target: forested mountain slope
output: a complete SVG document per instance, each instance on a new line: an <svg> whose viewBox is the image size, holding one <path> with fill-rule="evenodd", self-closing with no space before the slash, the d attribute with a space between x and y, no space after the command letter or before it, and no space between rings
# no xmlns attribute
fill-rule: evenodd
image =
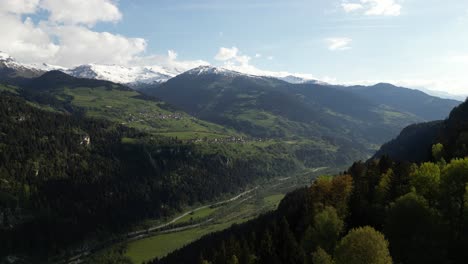
<svg viewBox="0 0 468 264"><path fill-rule="evenodd" d="M468 149L465 141L468 130L468 101L452 111L449 118L442 123L434 123L414 129L410 128L405 132L412 137L425 136L426 129L439 128L432 145L423 140L418 153L431 153L417 164L406 161L394 161L387 156L353 164L347 171L334 177L321 177L309 187L292 192L285 197L276 211L249 222L206 237L153 263L334 263L338 264L361 263L465 263L468 256L466 250L468 246ZM396 140L391 144L404 144L409 141ZM413 147L401 149L415 151L417 143Z"/></svg>
<svg viewBox="0 0 468 264"><path fill-rule="evenodd" d="M442 143L445 147L444 158L448 160L458 156L465 156L468 152L468 106L466 102L454 109L446 120L427 123L423 123L410 126L404 129L397 138L383 145L381 149L376 153L375 157L379 157L383 155L388 155L392 158L398 160L404 160L421 162L430 158L430 146L437 143Z"/></svg>
<svg viewBox="0 0 468 264"><path fill-rule="evenodd" d="M146 96L123 85L97 80L75 78L59 71L51 71L37 78L29 79L25 78L1 79L0 83L7 85L11 92L12 88L16 93L30 101L49 106L59 111L83 114L87 116L101 118L120 123L124 125L156 134L187 138L216 137L220 138L238 135L232 131L229 131L220 126L197 119L181 111L177 110L166 103L151 97Z"/></svg>
<svg viewBox="0 0 468 264"><path fill-rule="evenodd" d="M156 218L172 214L185 206L212 200L222 195L238 192L256 180L279 176L297 169L301 163L291 155L286 155L271 146L258 147L247 143L241 147L236 144L193 144L169 138L157 138L149 134L108 121L42 109L14 95L2 93L0 97L0 211L0 254L23 253L48 257L61 253L65 248L99 232L106 234L125 229L131 224L146 218Z"/></svg>

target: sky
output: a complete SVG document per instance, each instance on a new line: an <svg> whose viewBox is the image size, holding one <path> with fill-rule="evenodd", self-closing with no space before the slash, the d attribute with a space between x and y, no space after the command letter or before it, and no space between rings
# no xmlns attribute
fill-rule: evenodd
<svg viewBox="0 0 468 264"><path fill-rule="evenodd" d="M90 63L123 65L128 66L159 65L185 70L201 65L214 65L247 73L283 76L291 74L337 84L371 84L379 82L388 82L412 88L423 88L457 94L468 94L468 0L462 0L212 0L0 0L0 50L25 63L46 63L68 67Z"/></svg>

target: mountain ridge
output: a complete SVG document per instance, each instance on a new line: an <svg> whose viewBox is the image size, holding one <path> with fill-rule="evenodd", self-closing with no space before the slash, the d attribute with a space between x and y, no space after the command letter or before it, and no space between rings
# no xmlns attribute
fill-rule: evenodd
<svg viewBox="0 0 468 264"><path fill-rule="evenodd" d="M55 70L59 70L76 77L105 80L117 83L128 85L135 89L145 88L149 85L157 85L165 82L174 77L187 72L211 68L211 71L226 72L236 73L242 75L253 77L273 78L293 84L314 84L328 86L348 88L353 89L353 87L375 87L384 83L369 86L355 85L350 86L339 85L335 85L325 82L293 75L280 76L258 75L243 73L225 68L208 65L203 65L187 70L183 70L176 68L169 68L157 65L143 66L132 66L128 67L120 65L108 65L92 63L80 65L69 68L43 63L27 64L18 62L8 54L0 51L0 75L3 71L3 76L16 77L37 77L48 71ZM440 92L435 92L431 93L428 89L418 89L421 91L432 96L448 99L460 100L465 98L462 96L458 96ZM19 74L14 72L18 70Z"/></svg>

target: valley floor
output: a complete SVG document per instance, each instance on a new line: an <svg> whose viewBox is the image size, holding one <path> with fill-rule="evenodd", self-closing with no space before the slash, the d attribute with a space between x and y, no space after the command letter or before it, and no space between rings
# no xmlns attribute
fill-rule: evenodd
<svg viewBox="0 0 468 264"><path fill-rule="evenodd" d="M239 224L250 220L260 215L269 211L275 210L285 194L299 187L309 184L313 178L324 173L334 173L326 168L312 168L304 171L300 174L290 177L278 178L258 186L224 201L213 203L189 210L168 222L156 224L155 220L141 224L146 228L126 234L130 237L124 241L115 244L97 252L89 257L92 259L100 259L117 254L127 257L134 263L140 263L156 258L162 257L198 239L207 234L223 230L234 224Z"/></svg>

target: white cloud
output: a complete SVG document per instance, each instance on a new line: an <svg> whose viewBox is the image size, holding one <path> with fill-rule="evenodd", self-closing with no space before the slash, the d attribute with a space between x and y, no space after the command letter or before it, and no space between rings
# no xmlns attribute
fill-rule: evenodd
<svg viewBox="0 0 468 264"><path fill-rule="evenodd" d="M269 71L260 69L250 64L251 57L247 55L243 55L241 51L236 47L229 48L221 47L215 57L215 59L223 63L222 67L226 69L243 73L253 75L260 76L283 77L292 75L306 79L317 79L313 75L309 74L299 73L293 73L285 71ZM257 58L261 57L262 55L257 53L255 56ZM274 56L270 56L266 59L272 60Z"/></svg>
<svg viewBox="0 0 468 264"><path fill-rule="evenodd" d="M173 50L168 50L168 58L171 60L176 60L178 56L178 54Z"/></svg>
<svg viewBox="0 0 468 264"><path fill-rule="evenodd" d="M39 0L4 0L0 1L0 13L4 13L23 14L27 14L36 12L37 8L38 8Z"/></svg>
<svg viewBox="0 0 468 264"><path fill-rule="evenodd" d="M49 20L53 22L63 23L72 25L81 24L91 26L100 21L107 22L115 22L120 20L122 16L117 6L110 0L43 0L41 3L41 8L48 10L50 13Z"/></svg>
<svg viewBox="0 0 468 264"><path fill-rule="evenodd" d="M263 56L261 54L257 53L255 54L255 58L260 58Z"/></svg>
<svg viewBox="0 0 468 264"><path fill-rule="evenodd" d="M143 52L146 48L147 43L144 39L138 38L129 38L119 35L112 34L107 32L95 32L85 27L75 26L60 26L51 29L51 33L60 39L60 47L52 63L63 66L71 66L85 63L118 64L127 65L135 56Z"/></svg>
<svg viewBox="0 0 468 264"><path fill-rule="evenodd" d="M104 32L97 32L92 29L94 24L100 21L105 22L114 22L120 20L122 16L116 4L110 0L0 0L0 30L2 34L0 41L0 50L8 53L21 62L32 63L45 62L69 67L89 63L121 64L125 65L144 52L147 44L145 40L140 38L129 38L121 35ZM42 9L48 11L45 16L41 15L36 23L28 17L24 18L22 14L35 14Z"/></svg>
<svg viewBox="0 0 468 264"><path fill-rule="evenodd" d="M214 56L215 60L225 62L226 65L234 65L238 63L242 65L249 65L249 63L251 59L251 57L246 55L241 55L241 54L238 48L236 47L229 48L221 47L215 57Z"/></svg>
<svg viewBox="0 0 468 264"><path fill-rule="evenodd" d="M363 14L370 16L399 16L401 13L402 5L396 0L361 0L358 2L351 2L347 1L343 1L341 5L344 11L348 13L360 11L363 11Z"/></svg>
<svg viewBox="0 0 468 264"><path fill-rule="evenodd" d="M34 24L31 19L27 18L23 21L19 16L8 13L0 13L0 31L2 32L2 36L0 39L0 50L4 51L15 57L20 61L29 63L32 62L45 61L55 56L60 47L53 43L48 33L41 27Z"/></svg>
<svg viewBox="0 0 468 264"><path fill-rule="evenodd" d="M246 55L241 55L243 56L238 56L234 59L242 65L248 65L251 59L252 58Z"/></svg>
<svg viewBox="0 0 468 264"><path fill-rule="evenodd" d="M364 8L364 6L358 3L342 3L342 5L341 5L345 12L349 13L355 11L359 10Z"/></svg>
<svg viewBox="0 0 468 264"><path fill-rule="evenodd" d="M221 47L215 57L215 60L221 61L225 61L233 59L237 57L239 51L237 47L228 48L222 47Z"/></svg>
<svg viewBox="0 0 468 264"><path fill-rule="evenodd" d="M177 54L174 50L169 50L167 55L161 55L139 56L135 56L129 64L133 66L148 66L158 71L171 75L179 74L188 70L195 68L199 66L207 66L211 63L201 60L177 60Z"/></svg>
<svg viewBox="0 0 468 264"><path fill-rule="evenodd" d="M328 49L332 51L340 51L347 50L351 49L350 45L352 41L352 39L343 37L338 37L340 38L329 38L325 39L328 45Z"/></svg>

